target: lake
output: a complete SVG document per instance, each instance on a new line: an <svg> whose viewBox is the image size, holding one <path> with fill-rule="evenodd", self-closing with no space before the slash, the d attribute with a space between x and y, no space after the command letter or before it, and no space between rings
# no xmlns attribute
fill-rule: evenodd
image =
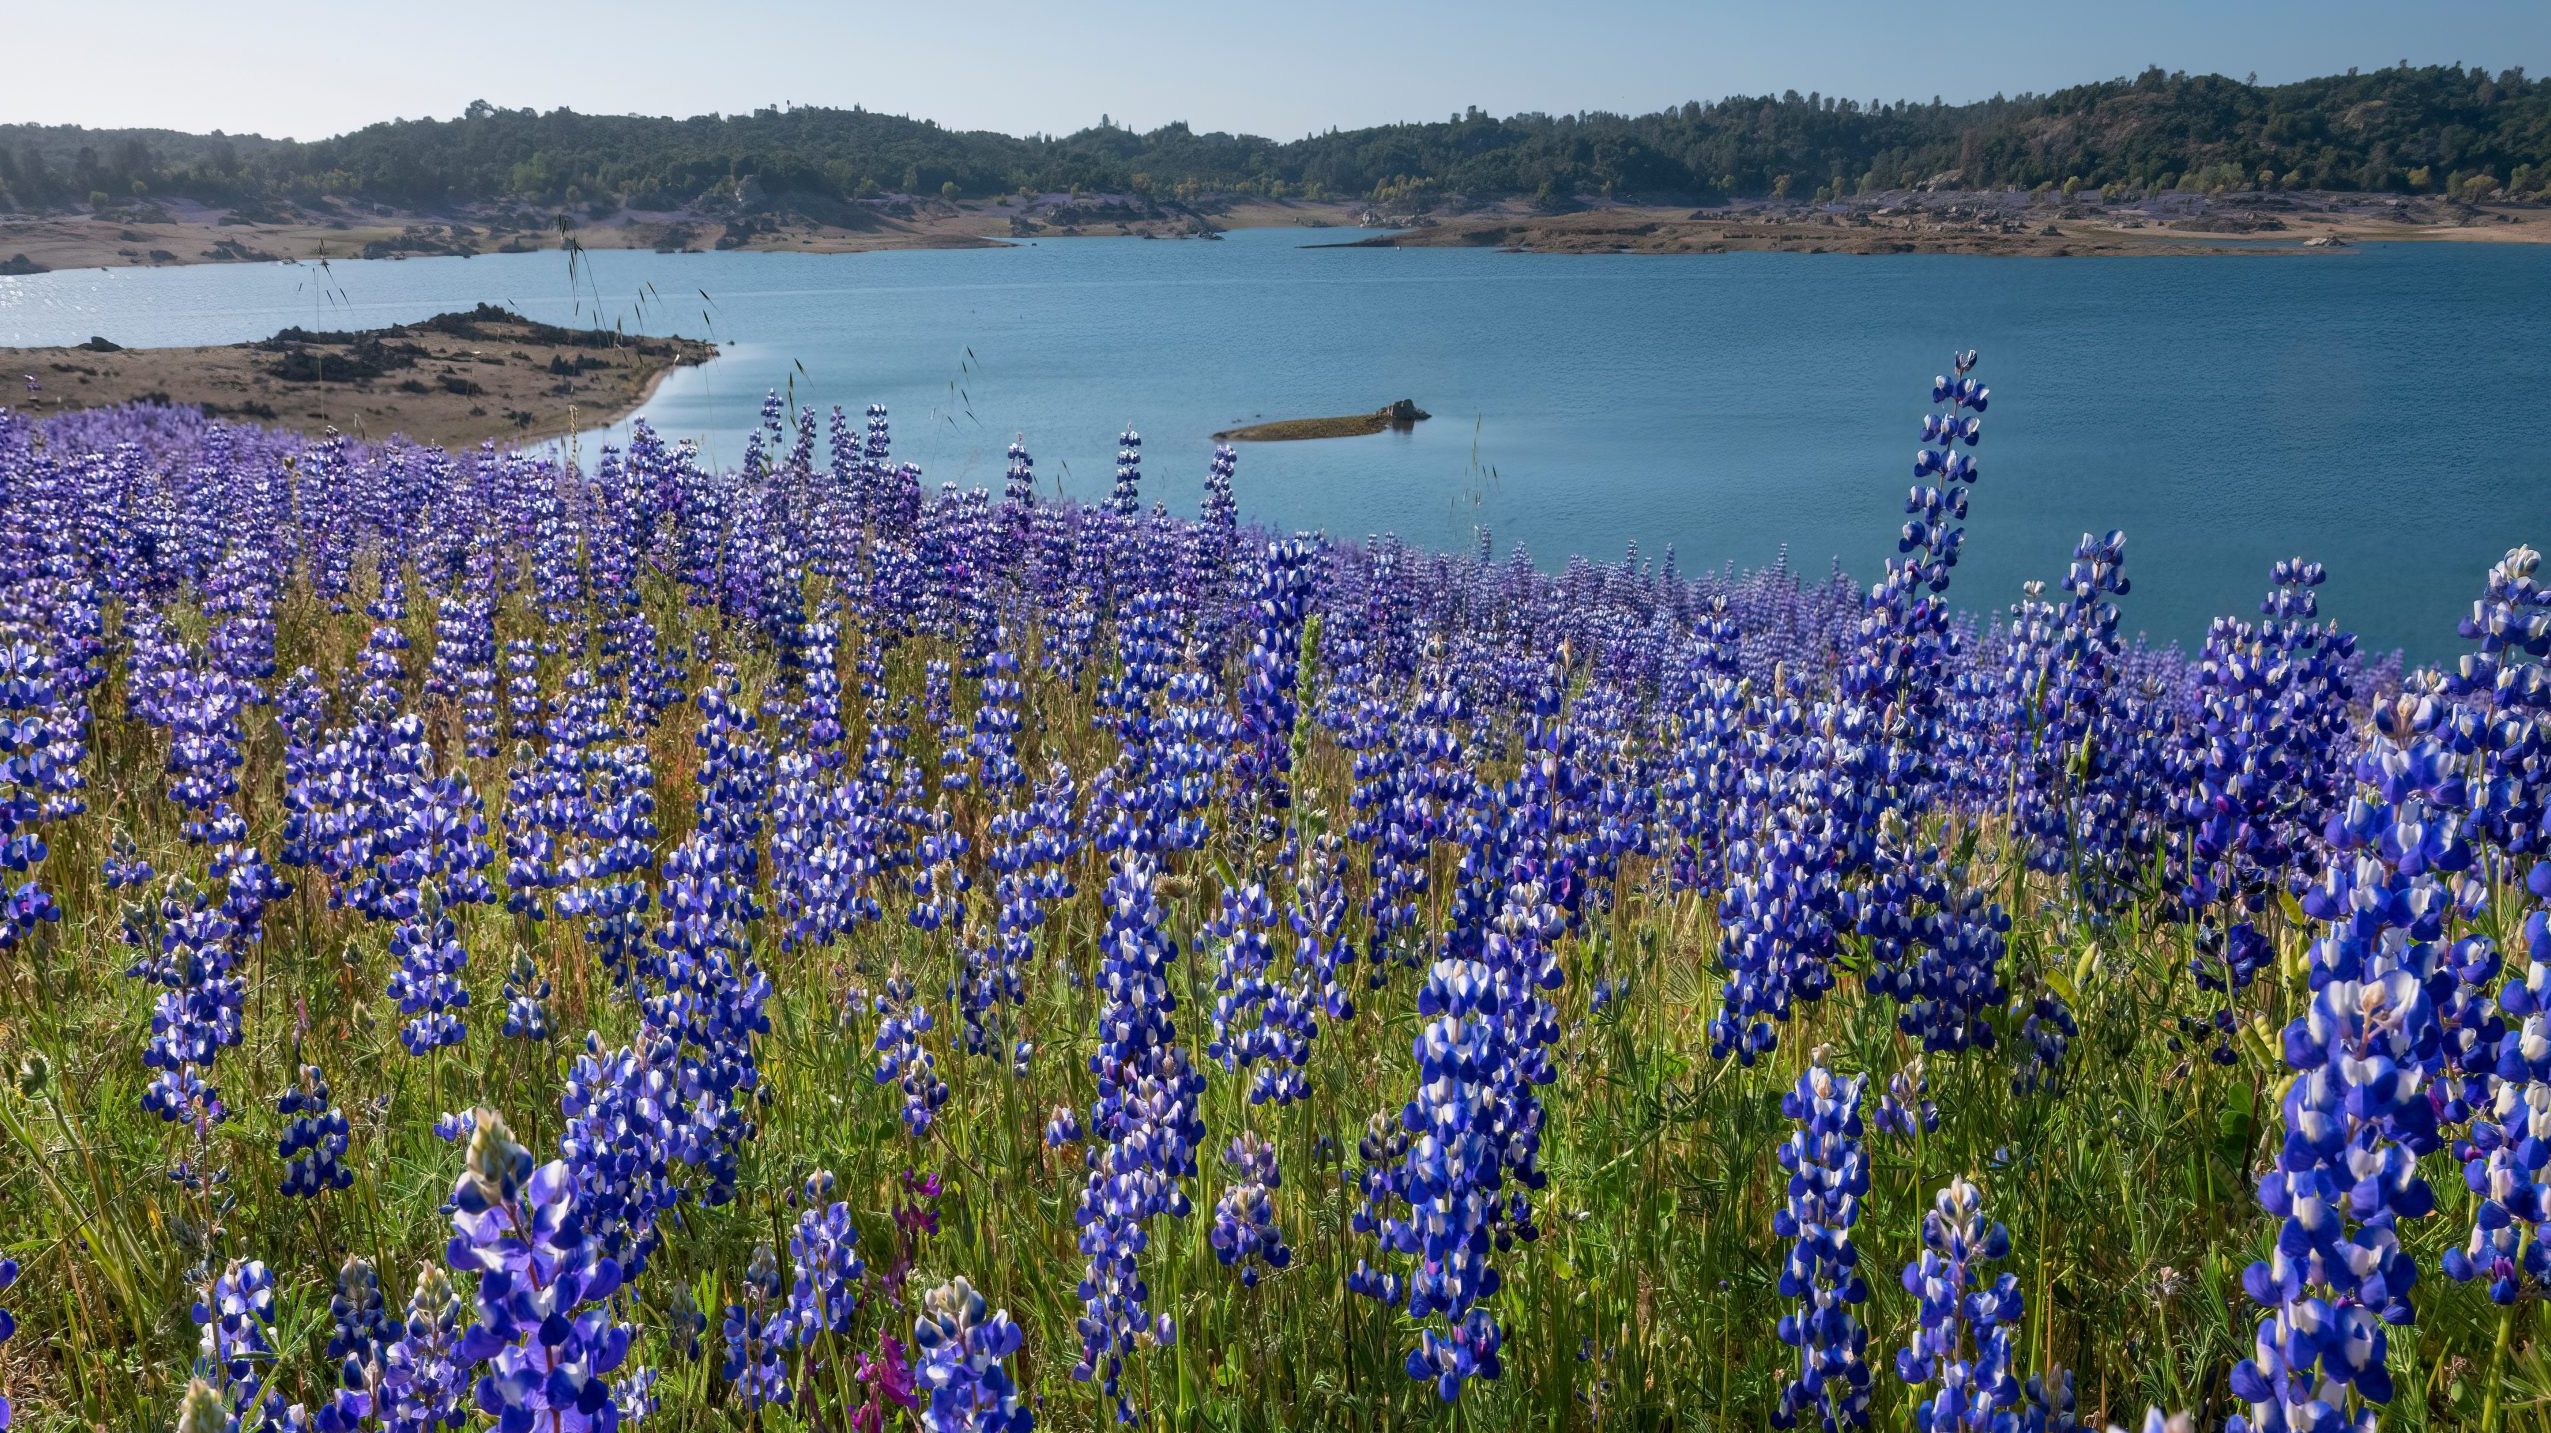
<svg viewBox="0 0 2551 1433"><path fill-rule="evenodd" d="M2551 543L2551 246L2399 243L2310 255L2055 260L1922 256L1534 256L1451 250L1321 250L1301 246L1352 233L1261 229L1216 242L1071 239L1005 249L844 255L588 253L572 278L565 255L75 271L0 280L0 345L74 344L96 333L135 346L232 342L303 326L366 327L492 300L557 323L592 320L733 342L728 357L669 378L644 415L731 464L769 387L816 406L887 404L900 457L922 464L928 483L998 484L1008 441L1023 432L1044 483L1087 497L1107 490L1118 429L1144 433L1145 495L1191 511L1201 493L1213 431L1249 420L1359 412L1405 396L1436 415L1409 433L1243 448L1237 487L1243 511L1270 523L1352 536L1388 530L1428 547L1525 544L1542 563L1676 548L1683 569L1790 559L1815 574L1834 558L1866 575L1891 551L1929 380L1956 347L1978 347L1993 395L1966 551L1951 597L1970 609L1999 611L2030 578L2059 576L2081 531L2122 527L2130 536L2126 626L2194 646L2215 612L2253 613L2271 561L2298 553L2329 565L2323 606L2378 646L2444 659L2486 567L2515 542Z"/></svg>

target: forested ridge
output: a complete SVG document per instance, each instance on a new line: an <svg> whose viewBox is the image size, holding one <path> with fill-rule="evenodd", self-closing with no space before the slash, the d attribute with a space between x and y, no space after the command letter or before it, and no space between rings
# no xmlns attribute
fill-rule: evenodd
<svg viewBox="0 0 2551 1433"><path fill-rule="evenodd" d="M1439 121L1333 131L1285 141L1167 125L1143 134L1108 122L1067 136L1012 136L851 108L800 107L677 119L473 106L457 120L393 120L315 142L68 126L0 125L0 209L109 208L171 196L241 207L346 199L401 206L504 203L664 210L740 194L837 202L897 194L967 198L1076 189L1186 200L1223 196L1330 199L1532 198L1553 206L1589 197L1702 201L1732 197L1845 195L1914 187L2269 188L2539 197L2551 191L2551 84L2511 69L2393 67L2271 86L2158 70L2053 92L1964 103L1859 100L1815 93L1733 97L1635 116L1466 113Z"/></svg>

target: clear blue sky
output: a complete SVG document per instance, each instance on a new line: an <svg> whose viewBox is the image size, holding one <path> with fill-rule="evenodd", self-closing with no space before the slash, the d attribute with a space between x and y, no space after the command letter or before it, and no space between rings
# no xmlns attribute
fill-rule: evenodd
<svg viewBox="0 0 2551 1433"><path fill-rule="evenodd" d="M1442 0L1220 4L1210 0L909 0L893 6L808 0L638 0L572 5L540 0L441 0L423 5L258 0L90 0L27 7L6 22L9 81L0 88L0 121L141 125L313 138L389 117L452 116L477 97L505 106L690 115L781 103L859 105L970 128L1067 133L1109 116L1140 129L1170 121L1291 138L1314 128L1436 118L1472 104L1491 111L1651 110L1690 99L1794 89L1866 98L1970 99L2132 73L2148 64L2272 81L2411 60L2551 72L2551 0L1857 0Z"/></svg>

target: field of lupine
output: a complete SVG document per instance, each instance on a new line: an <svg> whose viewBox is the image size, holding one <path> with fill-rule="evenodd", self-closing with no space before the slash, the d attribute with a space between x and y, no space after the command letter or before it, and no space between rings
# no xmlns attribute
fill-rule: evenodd
<svg viewBox="0 0 2551 1433"><path fill-rule="evenodd" d="M2264 571L2261 614L2223 617L2195 656L2133 644L2123 536L2087 537L2014 607L1971 620L1949 598L1988 400L1968 354L1931 385L1897 557L1875 583L1500 556L1255 531L1237 521L1228 447L1192 520L1144 503L1134 434L1103 504L1044 497L1020 448L1003 492L937 490L892 457L888 422L764 409L764 431L732 472L646 434L590 462L304 439L153 408L0 423L0 768L11 888L0 922L0 1425L42 1429L838 1429L1791 1427L2056 1430L2139 1423L2154 1406L2234 1430L2540 1427L2551 1421L2551 866L2539 863L2551 769L2551 602L2523 548L2483 575L2455 666L2403 673L2316 617L2310 561Z"/></svg>

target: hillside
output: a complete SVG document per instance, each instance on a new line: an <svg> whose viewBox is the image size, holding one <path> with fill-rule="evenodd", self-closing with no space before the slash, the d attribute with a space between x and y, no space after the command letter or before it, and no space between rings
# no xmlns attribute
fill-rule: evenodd
<svg viewBox="0 0 2551 1433"><path fill-rule="evenodd" d="M958 131L856 108L797 108L677 119L499 108L479 101L457 120L394 120L312 143L227 135L0 124L0 211L91 209L145 218L166 200L218 205L253 224L307 212L347 217L457 205L514 204L541 211L785 212L840 225L880 202L1085 191L1136 196L1145 204L1226 196L1407 202L1528 198L1553 209L1591 198L1813 197L1921 187L2266 188L2532 197L2551 189L2551 81L2444 65L2336 75L2276 86L2164 71L1964 105L1810 95L1738 96L1636 116L1467 113L1441 121L1333 131L1288 141L1167 126L1143 134L1107 125L1060 137Z"/></svg>

